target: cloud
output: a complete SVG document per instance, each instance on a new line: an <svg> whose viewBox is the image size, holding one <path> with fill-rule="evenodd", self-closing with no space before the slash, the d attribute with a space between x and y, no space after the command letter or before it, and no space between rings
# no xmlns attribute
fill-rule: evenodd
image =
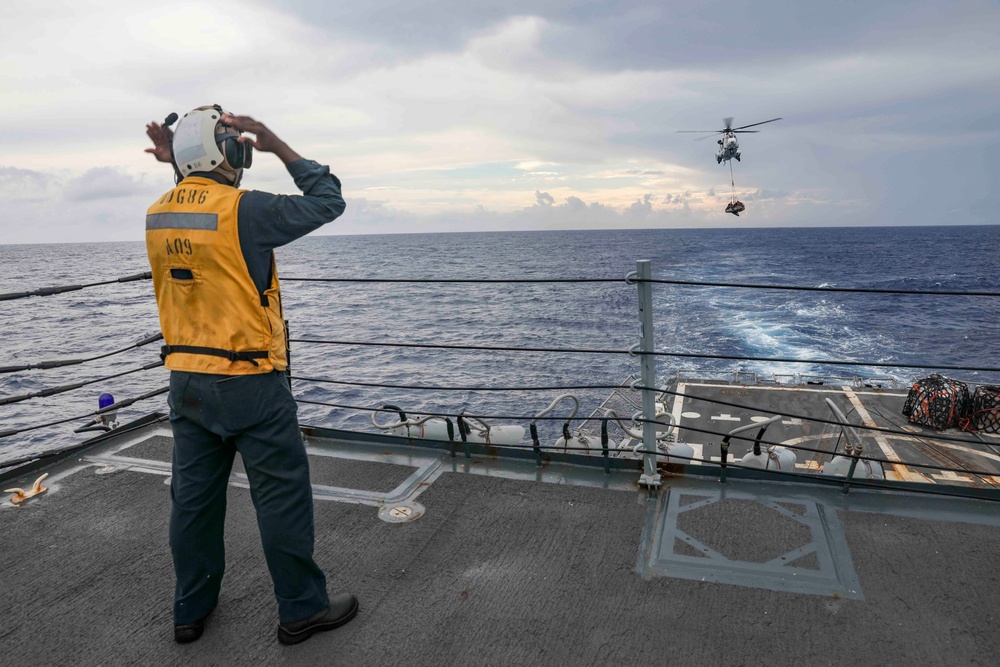
<svg viewBox="0 0 1000 667"><path fill-rule="evenodd" d="M676 130L717 127L724 115L746 124L781 115L784 120L741 138L742 162L732 166L737 193L762 193L741 225L765 219L772 225L989 222L983 206L1000 174L992 155L1000 136L992 123L1000 97L1000 44L992 38L1000 25L1000 9L990 3L958 0L943 13L938 3L893 1L863 8L833 4L797 9L769 0L745 8L682 0L667 9L636 0L608 4L542 0L486 4L448 0L427 4L375 0L347 8L315 0L258 0L241 5L237 23L229 9L184 1L165 9L119 0L82 0L71 7L54 0L41 0L8 7L0 55L4 101L0 114L0 201L19 206L19 215L72 201L109 231L110 220L128 220L119 233L128 236L149 192L169 188L170 175L143 153L145 122L210 101L257 116L302 154L328 164L343 179L351 216L356 195L373 198L365 209L370 230L394 229L404 215L459 219L474 230L543 206L537 191L556 217L575 206L592 224L650 223L662 214L714 210L719 194L731 191L729 165L716 165L713 142L696 142ZM274 156L261 155L245 184L273 191L295 191L287 174ZM0 212L0 237L48 238ZM822 202L842 209L837 219L818 210L803 220L805 202ZM898 202L912 199L919 186L924 203L904 209ZM740 25L740 39L725 39L726 27ZM683 224L715 224L694 216ZM464 219L479 207L490 214Z"/></svg>
<svg viewBox="0 0 1000 667"><path fill-rule="evenodd" d="M134 240L142 237L142 222L147 207L167 186L111 168L96 168L77 175L65 172L50 173L0 166L0 225L5 229L2 237L5 243L68 241L101 241Z"/></svg>
<svg viewBox="0 0 1000 667"><path fill-rule="evenodd" d="M115 199L143 195L147 196L151 199L161 192L164 188L158 187L112 167L99 167L87 171L80 177L68 180L63 187L63 198L68 201L89 201Z"/></svg>
<svg viewBox="0 0 1000 667"><path fill-rule="evenodd" d="M55 179L51 176L36 171L0 166L0 202L8 203L21 202L44 202L51 198L54 192Z"/></svg>
<svg viewBox="0 0 1000 667"><path fill-rule="evenodd" d="M549 193L545 192L535 191L536 205L540 207L550 207L555 203L555 199Z"/></svg>

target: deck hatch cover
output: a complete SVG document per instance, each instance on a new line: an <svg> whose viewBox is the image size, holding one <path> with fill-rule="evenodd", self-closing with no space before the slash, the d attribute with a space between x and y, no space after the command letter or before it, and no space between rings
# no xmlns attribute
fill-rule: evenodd
<svg viewBox="0 0 1000 667"><path fill-rule="evenodd" d="M664 494L650 520L638 569L646 577L665 576L806 594L838 596L844 598L862 600L863 596L836 510L810 500L769 494L765 496L725 489L700 489L694 492L674 490Z"/></svg>

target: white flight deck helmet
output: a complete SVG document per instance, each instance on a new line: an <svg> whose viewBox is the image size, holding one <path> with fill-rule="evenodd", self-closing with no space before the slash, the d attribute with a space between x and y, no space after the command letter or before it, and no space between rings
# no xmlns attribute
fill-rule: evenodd
<svg viewBox="0 0 1000 667"><path fill-rule="evenodd" d="M252 163L252 146L248 143L241 143L237 141L240 134L238 130L221 122L221 117L225 112L217 105L197 108L183 115L174 131L171 145L175 164L181 179L195 172L218 172L234 185L238 186L245 168L249 168Z"/></svg>

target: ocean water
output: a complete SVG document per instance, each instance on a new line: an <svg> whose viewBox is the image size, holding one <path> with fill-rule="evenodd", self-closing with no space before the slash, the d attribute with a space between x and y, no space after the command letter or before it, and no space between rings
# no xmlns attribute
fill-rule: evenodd
<svg viewBox="0 0 1000 667"><path fill-rule="evenodd" d="M624 278L638 259L650 259L655 278L819 286L1000 291L1000 226L973 227L557 231L545 232L429 234L305 238L277 251L281 277L466 278ZM845 294L656 285L653 293L657 351L922 364L914 369L851 368L814 364L657 359L659 371L688 368L830 375L893 376L905 381L927 374L935 364L1000 367L1000 298ZM395 284L284 282L285 307L293 338L500 346L628 349L638 338L637 288L617 283L547 284ZM298 375L377 383L455 386L530 386L570 384L616 384L639 367L628 355L499 352L294 344L293 371ZM127 346L159 331L151 281L143 281L0 303L0 366L95 355ZM111 279L148 270L143 243L0 245L0 293ZM396 404L407 410L521 416L541 411L558 392L453 392L380 389L296 381L293 391L303 399L361 406ZM70 393L0 407L0 432L94 411L102 391L125 399L166 385L169 372L159 368L92 385ZM130 370L157 360L158 343L95 362L57 369L0 375L0 396L11 396ZM0 439L0 460L71 445L84 439L71 431L84 420ZM368 412L303 404L300 408L301 423L370 430ZM167 406L164 395L122 411L123 421ZM578 391L583 415L589 414L608 392ZM986 373L954 372L950 375L975 383L1000 381Z"/></svg>

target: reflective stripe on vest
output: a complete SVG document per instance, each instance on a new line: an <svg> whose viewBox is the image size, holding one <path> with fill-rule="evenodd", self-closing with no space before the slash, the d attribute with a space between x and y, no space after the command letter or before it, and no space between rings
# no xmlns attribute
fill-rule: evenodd
<svg viewBox="0 0 1000 667"><path fill-rule="evenodd" d="M279 283L272 253L271 282L263 294L259 294L246 266L239 240L238 207L244 191L201 177L188 177L148 209L146 220L146 242L165 345L162 352L166 367L172 370L230 375L258 374L288 368Z"/></svg>

